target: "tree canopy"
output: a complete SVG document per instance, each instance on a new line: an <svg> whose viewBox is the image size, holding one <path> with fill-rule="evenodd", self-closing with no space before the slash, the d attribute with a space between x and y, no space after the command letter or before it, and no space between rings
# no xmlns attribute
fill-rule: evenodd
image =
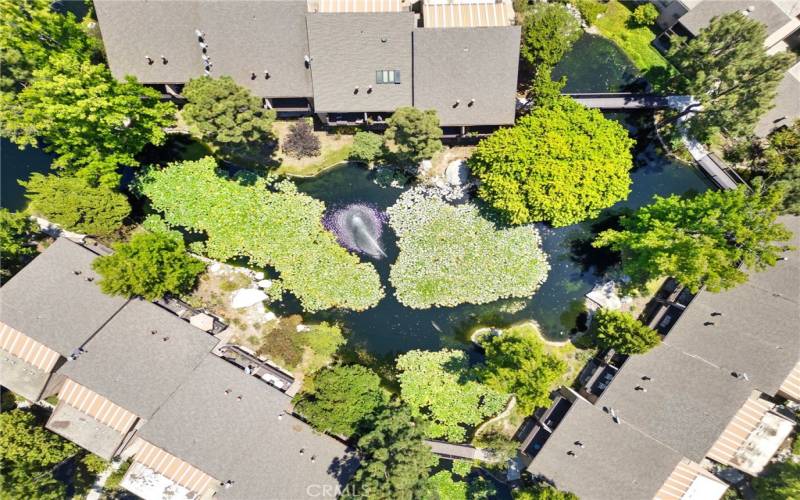
<svg viewBox="0 0 800 500"><path fill-rule="evenodd" d="M436 153L442 149L441 137L442 133L438 116L434 110L428 110L424 111L413 107L402 107L397 109L387 121L388 127L385 133L386 138L394 142L396 152L400 158L415 163L431 158Z"/></svg>
<svg viewBox="0 0 800 500"><path fill-rule="evenodd" d="M198 274L205 270L205 264L187 254L182 240L167 234L140 233L133 236L129 242L114 245L114 254L99 257L91 264L101 277L99 285L103 293L128 297L141 296L148 300L160 299L168 294L179 294L189 292L194 286Z"/></svg>
<svg viewBox="0 0 800 500"><path fill-rule="evenodd" d="M566 9L563 5L538 2L526 12L522 30L522 44L520 50L521 57L530 64L537 67L542 66L551 67L556 65L582 34L580 23Z"/></svg>
<svg viewBox="0 0 800 500"><path fill-rule="evenodd" d="M326 367L317 372L305 382L303 391L295 397L295 410L305 418L317 430L343 436L352 436L357 432L367 418L378 410L386 401L385 391L380 387L380 378L372 370L360 365Z"/></svg>
<svg viewBox="0 0 800 500"><path fill-rule="evenodd" d="M742 137L751 133L760 116L771 107L777 86L794 60L794 56L789 52L779 52L769 56L763 48L767 34L765 24L736 11L712 19L709 25L686 43L673 43L667 57L678 70L670 85L675 92L693 96L698 102L685 108L678 116L694 113L689 120L692 132L699 140L707 140L722 130L728 137Z"/></svg>
<svg viewBox="0 0 800 500"><path fill-rule="evenodd" d="M25 197L30 200L28 211L41 216L70 230L93 235L108 235L119 229L130 212L131 208L125 195L103 186L93 187L84 179L77 177L63 177L56 175L45 175L34 173L27 182L19 181L26 189Z"/></svg>
<svg viewBox="0 0 800 500"><path fill-rule="evenodd" d="M660 344L661 338L656 331L648 327L636 319L631 314L619 311L601 308L596 313L594 318L595 324L592 335L594 341L600 348L610 348L623 354L643 354Z"/></svg>
<svg viewBox="0 0 800 500"><path fill-rule="evenodd" d="M111 74L106 66L93 64L69 53L52 56L47 64L33 72L33 80L3 110L2 132L21 147L38 145L40 138L44 141L46 150L58 154L53 166L69 174L75 174L91 184L117 188L120 176L116 169L121 165L134 166L139 165L134 157L147 143L162 144L165 139L164 127L174 124L174 104L160 101L160 94L156 91L138 84L131 77L120 83Z"/></svg>
<svg viewBox="0 0 800 500"><path fill-rule="evenodd" d="M214 259L225 260L240 256L248 257L251 263L258 266L272 266L279 274L285 288L296 295L306 310L311 311L338 307L356 310L366 309L376 304L384 295L377 272L371 264L360 262L359 258L338 245L333 234L324 229L321 221L325 206L322 202L299 192L293 183L285 181L270 185L263 179L232 179L217 171L215 159L207 157L201 160L173 163L163 169L151 169L139 177L138 190L149 199L153 209L162 213L168 224L204 233L207 239L196 248Z"/></svg>
<svg viewBox="0 0 800 500"><path fill-rule="evenodd" d="M486 419L500 412L508 399L508 395L499 392L479 382L474 372L469 369L467 358L465 352L446 349L436 352L413 350L397 358L396 367L399 372L398 379L401 389L401 397L408 405L414 416L427 422L426 435L431 438L442 438L454 442L460 442L465 439L467 429L481 423Z"/></svg>
<svg viewBox="0 0 800 500"><path fill-rule="evenodd" d="M18 498L32 498L50 500L62 499L66 497L66 484L53 477L53 469L63 461L81 452L78 446L43 428L32 413L19 409L0 413L0 466L4 472L0 476L0 496L5 499Z"/></svg>
<svg viewBox="0 0 800 500"><path fill-rule="evenodd" d="M99 47L96 39L88 36L73 14L69 12L61 13L54 11L50 0L0 0L0 37L3 41L0 51L0 59L3 63L0 73L0 90L5 91L19 90L30 81L34 70L44 67L52 54L69 53L89 60Z"/></svg>
<svg viewBox="0 0 800 500"><path fill-rule="evenodd" d="M402 195L394 206L388 209L391 225L398 237L399 257L390 270L390 280L401 303L412 308L427 308L433 306L453 306L463 303L485 303L507 297L523 297L531 295L545 279L549 268L540 246L540 239L536 230L531 226L501 229L480 215L478 208L471 204L451 205L435 196L430 196L419 190L411 190Z"/></svg>
<svg viewBox="0 0 800 500"><path fill-rule="evenodd" d="M751 137L739 142L736 146L726 152L726 158L742 164L747 167L749 173L752 177L761 178L766 185L771 186L776 185L785 191L782 207L784 212L800 215L800 120L796 120L791 126L783 127L772 132L765 141Z"/></svg>
<svg viewBox="0 0 800 500"><path fill-rule="evenodd" d="M757 271L774 264L784 247L774 243L788 240L791 235L785 227L776 221L783 194L778 189L758 189L750 195L744 186L736 190L711 191L692 197L671 196L666 198L656 196L654 202L621 219L621 230L609 229L599 234L592 246L609 248L622 253L622 270L631 277L633 286L644 287L648 280L670 275L696 293L703 284L712 292L731 288L746 281L747 273L738 266L741 261L748 269Z"/></svg>
<svg viewBox="0 0 800 500"><path fill-rule="evenodd" d="M361 460L360 465L353 478L348 484L343 498L350 499L377 498L383 499L410 500L422 497L429 491L428 484L429 469L439 461L424 442L421 428L416 424L407 408L395 405L390 405L374 416L372 429L359 439L357 446Z"/></svg>
<svg viewBox="0 0 800 500"><path fill-rule="evenodd" d="M350 158L354 160L370 164L374 161L381 155L383 150L384 140L382 136L371 132L360 131L355 133L353 144L350 153Z"/></svg>
<svg viewBox="0 0 800 500"><path fill-rule="evenodd" d="M273 109L265 108L261 98L252 94L247 88L239 85L229 76L214 78L204 76L189 81L182 90L182 94L188 101L180 112L182 116L190 126L196 127L204 139L219 146L228 147L242 146L249 142L261 141L271 136L273 123L277 113Z"/></svg>
<svg viewBox="0 0 800 500"><path fill-rule="evenodd" d="M652 3L645 3L637 6L633 12L631 18L636 25L643 26L649 26L655 23L659 15L658 9Z"/></svg>
<svg viewBox="0 0 800 500"><path fill-rule="evenodd" d="M782 500L796 498L800 498L800 463L795 462L790 457L787 461L774 463L768 465L761 475L752 481L753 487L759 500Z"/></svg>
<svg viewBox="0 0 800 500"><path fill-rule="evenodd" d="M555 226L566 226L598 215L601 210L627 198L631 182L629 172L632 167L632 158L630 150L634 143L620 123L604 118L599 110L585 108L569 97L555 97L532 109L531 113L519 119L514 127L501 129L479 143L469 162L471 170L480 180L479 196L504 215L509 222L516 224L545 221Z"/></svg>
<svg viewBox="0 0 800 500"><path fill-rule="evenodd" d="M559 357L546 351L538 332L533 328L518 328L509 328L498 335L487 335L480 341L485 353L485 362L479 373L481 381L489 387L500 393L515 394L520 414L529 415L538 407L547 407L550 403L549 395L567 369L566 362Z"/></svg>
<svg viewBox="0 0 800 500"><path fill-rule="evenodd" d="M540 484L533 487L517 489L513 491L513 496L514 500L579 500L577 496L571 493L561 491L547 484Z"/></svg>
<svg viewBox="0 0 800 500"><path fill-rule="evenodd" d="M37 225L24 213L10 211L4 208L0 208L0 256L2 256L2 266L0 266L0 282L4 282L12 276L37 254L35 245L31 244L32 236L38 229Z"/></svg>

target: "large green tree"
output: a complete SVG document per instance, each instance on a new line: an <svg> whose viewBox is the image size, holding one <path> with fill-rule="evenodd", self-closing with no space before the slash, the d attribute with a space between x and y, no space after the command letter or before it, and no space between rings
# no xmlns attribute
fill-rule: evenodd
<svg viewBox="0 0 800 500"><path fill-rule="evenodd" d="M31 80L33 71L45 67L50 56L59 53L69 53L88 60L99 49L95 38L87 36L83 28L72 13L59 13L53 10L51 0L0 0L0 39L4 41L0 47L0 59L3 63L0 69L0 90L5 91L19 90Z"/></svg>
<svg viewBox="0 0 800 500"><path fill-rule="evenodd" d="M469 161L471 170L481 180L478 195L502 213L509 222L516 224L545 221L557 226L569 225L597 215L601 210L627 198L631 182L629 172L632 167L631 147L634 143L625 130L618 122L604 118L599 110L587 109L569 97L553 97L533 109L530 114L519 119L514 127L499 130L480 142Z"/></svg>
<svg viewBox="0 0 800 500"><path fill-rule="evenodd" d="M11 212L4 208L0 208L0 257L2 261L0 268L0 283L12 276L37 254L35 245L31 243L33 234L38 230L37 226L25 213L17 212Z"/></svg>
<svg viewBox="0 0 800 500"><path fill-rule="evenodd" d="M304 383L304 390L295 397L295 410L307 420L312 426L318 430L344 436L350 436L356 433L367 417L371 415L386 402L385 392L380 386L380 378L372 370L360 365L327 367L317 372Z"/></svg>
<svg viewBox="0 0 800 500"><path fill-rule="evenodd" d="M131 209L126 196L107 187L92 187L84 179L77 177L63 177L55 175L45 175L34 173L27 182L20 182L26 189L25 196L30 200L28 211L60 225L66 229L93 235L107 235L120 228Z"/></svg>
<svg viewBox="0 0 800 500"><path fill-rule="evenodd" d="M460 442L464 440L468 428L478 425L488 418L500 412L508 399L508 395L499 392L479 382L474 371L470 370L466 355L463 351L445 349L437 352L414 350L398 357L396 363L402 398L408 405L414 416L427 422L426 435L432 438L442 438L454 442Z"/></svg>
<svg viewBox="0 0 800 500"><path fill-rule="evenodd" d="M768 465L761 475L753 480L752 484L758 500L778 500L795 499L800 498L800 463L795 462L790 458L784 462L779 462Z"/></svg>
<svg viewBox="0 0 800 500"><path fill-rule="evenodd" d="M399 257L391 267L390 278L400 302L412 308L426 308L434 306L453 306L463 303L487 303L501 298L531 296L546 278L548 269L546 258L540 247L540 238L534 227L499 228L481 215L474 204L451 205L436 197L426 195L422 191L412 190L404 193L388 211L391 225L398 237Z"/></svg>
<svg viewBox="0 0 800 500"><path fill-rule="evenodd" d="M566 371L567 366L564 360L557 356L547 352L539 334L534 328L510 328L499 335L488 335L480 341L485 353L485 361L480 373L481 382L498 392L514 394L521 414L529 415L538 407L547 407L550 403L549 395Z"/></svg>
<svg viewBox="0 0 800 500"><path fill-rule="evenodd" d="M561 491L547 484L539 484L532 487L513 490L513 500L579 500L577 495L567 492Z"/></svg>
<svg viewBox="0 0 800 500"><path fill-rule="evenodd" d="M794 56L789 51L768 55L763 47L767 34L765 24L736 11L712 19L709 25L685 44L675 42L667 55L678 71L671 83L672 90L678 93L692 96L697 100L669 119L693 113L689 121L692 132L699 139L706 140L722 130L728 137L742 137L751 133L760 116L771 107L777 86L794 60Z"/></svg>
<svg viewBox="0 0 800 500"><path fill-rule="evenodd" d="M661 338L657 332L642 323L628 313L603 308L597 311L594 318L595 324L593 328L592 337L595 343L602 348L611 348L623 354L642 354L657 346L661 342Z"/></svg>
<svg viewBox="0 0 800 500"><path fill-rule="evenodd" d="M131 77L122 82L116 81L106 66L93 64L70 53L63 53L51 57L46 65L33 71L33 81L16 95L12 102L5 102L2 111L2 132L20 147L37 146L40 140L44 141L45 149L58 155L52 166L70 174L75 174L91 184L117 188L120 177L118 170L119 165L134 166L138 164L134 157L147 144L162 144L165 139L164 127L174 124L174 104L160 101L160 94L156 91L138 84Z"/></svg>
<svg viewBox="0 0 800 500"><path fill-rule="evenodd" d="M140 296L148 300L160 299L167 294L179 294L189 292L194 286L197 277L205 268L205 264L186 253L183 240L167 234L140 233L133 236L129 242L114 245L114 254L98 257L92 265L101 277L99 285L104 293L129 297Z"/></svg>
<svg viewBox="0 0 800 500"><path fill-rule="evenodd" d="M429 470L439 461L424 442L422 430L405 407L393 405L385 408L374 417L372 429L359 439L357 446L361 460L360 465L349 484L342 498L353 499L373 498L378 499L409 500L421 498L429 492L428 482Z"/></svg>
<svg viewBox="0 0 800 500"><path fill-rule="evenodd" d="M0 475L0 499L27 499L31 498L53 500L66 498L66 484L56 479L53 475L54 469L67 459L80 453L80 448L57 435L46 430L31 412L19 409L0 413L0 467L3 471Z"/></svg>
<svg viewBox="0 0 800 500"><path fill-rule="evenodd" d="M397 109L387 121L388 125L385 135L387 139L393 141L395 151L401 159L415 163L431 158L436 153L442 149L441 137L442 133L438 116L434 110L428 110L424 111L413 107L402 107Z"/></svg>
<svg viewBox="0 0 800 500"><path fill-rule="evenodd" d="M238 256L248 257L253 265L271 266L278 272L285 288L297 296L306 310L312 311L339 307L361 311L373 306L382 298L383 292L377 272L371 264L362 262L338 244L333 234L324 228L321 221L325 206L322 202L299 192L293 183L285 181L270 185L262 179L239 182L216 170L216 162L212 157L199 160L174 163L162 169L153 168L140 176L137 189L149 199L153 209L162 213L167 224L205 233L207 241L193 248L215 259L228 260Z"/></svg>
<svg viewBox="0 0 800 500"><path fill-rule="evenodd" d="M800 215L800 119L788 127L783 127L771 133L765 141L752 138L742 142L733 152L726 152L726 158L731 157L737 162L746 166L752 176L761 178L767 186L777 185L785 190L785 194L782 207L785 212Z"/></svg>
<svg viewBox="0 0 800 500"><path fill-rule="evenodd" d="M197 128L205 140L226 148L246 146L246 143L263 141L271 136L273 123L276 116L275 110L265 108L261 98L252 94L248 89L237 84L231 77L225 76L216 79L205 76L190 80L184 87L182 94L188 101L181 111L181 115L189 125Z"/></svg>
<svg viewBox="0 0 800 500"><path fill-rule="evenodd" d="M522 44L520 50L521 57L530 64L537 67L542 66L551 67L557 64L582 33L580 23L566 9L563 5L538 2L526 12L522 30Z"/></svg>
<svg viewBox="0 0 800 500"><path fill-rule="evenodd" d="M654 202L621 219L621 230L610 229L600 233L593 246L610 248L621 253L623 271L631 277L635 286L644 287L648 280L665 276L672 276L695 292L704 285L713 292L733 287L747 280L746 270L739 267L740 262L755 271L774 265L784 247L775 243L790 239L790 232L776 221L783 197L781 190L757 188L752 194L744 187L727 191L709 191L693 197L682 197L675 195L665 198L657 196Z"/></svg>

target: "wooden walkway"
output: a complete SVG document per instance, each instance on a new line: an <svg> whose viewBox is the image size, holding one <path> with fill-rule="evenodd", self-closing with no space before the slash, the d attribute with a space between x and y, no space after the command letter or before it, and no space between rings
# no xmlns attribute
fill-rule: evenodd
<svg viewBox="0 0 800 500"><path fill-rule="evenodd" d="M572 93L567 95L587 107L608 110L662 109L673 107L677 99L685 98L682 96L666 96L644 93Z"/></svg>
<svg viewBox="0 0 800 500"><path fill-rule="evenodd" d="M458 459L477 460L490 463L497 462L497 459L481 450L469 445L457 444L453 444L441 441L431 440L425 440L424 442L431 447L433 453L447 459Z"/></svg>

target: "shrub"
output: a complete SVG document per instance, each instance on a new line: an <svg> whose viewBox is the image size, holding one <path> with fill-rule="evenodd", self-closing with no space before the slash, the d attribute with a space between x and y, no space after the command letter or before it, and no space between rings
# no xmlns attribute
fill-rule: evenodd
<svg viewBox="0 0 800 500"><path fill-rule="evenodd" d="M260 141L269 137L276 114L274 110L265 108L260 97L254 95L246 88L237 84L231 77L225 76L216 79L206 76L190 80L183 89L182 94L188 101L180 113L188 124L197 128L204 139L220 146L244 145L249 142Z"/></svg>
<svg viewBox="0 0 800 500"><path fill-rule="evenodd" d="M649 26L655 23L659 15L657 8L652 3L644 3L635 8L632 14L632 21L639 26Z"/></svg>
<svg viewBox="0 0 800 500"><path fill-rule="evenodd" d="M752 484L758 500L779 500L792 499L800 497L800 462L789 461L769 464L762 473L760 477L753 479Z"/></svg>
<svg viewBox="0 0 800 500"><path fill-rule="evenodd" d="M596 0L574 0L574 3L581 15L588 25L592 25L599 15L605 12L607 8L606 4Z"/></svg>
<svg viewBox="0 0 800 500"><path fill-rule="evenodd" d="M129 242L114 245L115 253L94 259L92 266L101 276L99 286L104 293L129 297L140 296L148 300L160 299L167 294L181 294L189 292L195 285L197 275L205 269L205 264L187 254L182 240L166 234L139 233L133 236Z"/></svg>
<svg viewBox="0 0 800 500"><path fill-rule="evenodd" d="M282 145L282 149L285 153L298 158L318 156L321 150L321 144L320 140L314 133L312 125L306 120L300 120L292 125L289 132L285 138Z"/></svg>
<svg viewBox="0 0 800 500"><path fill-rule="evenodd" d="M28 210L70 230L88 234L104 236L110 234L121 227L125 218L129 215L131 209L126 196L106 187L92 187L85 180L75 177L64 177L34 173L27 182L20 182L26 189L25 195L30 201Z"/></svg>
<svg viewBox="0 0 800 500"><path fill-rule="evenodd" d="M541 251L538 233L532 226L501 229L481 216L476 206L469 204L454 206L418 190L405 192L388 211L391 225L398 237L399 257L390 270L390 280L401 303L411 308L427 308L433 306L453 306L463 303L481 304L507 297L523 297L531 295L546 278L548 267L545 254Z"/></svg>
<svg viewBox="0 0 800 500"><path fill-rule="evenodd" d="M619 311L604 309L600 309L596 312L595 319L596 323L592 333L595 343L602 348L610 348L623 354L643 354L660 344L661 338L657 332L643 324L630 314Z"/></svg>
<svg viewBox="0 0 800 500"><path fill-rule="evenodd" d="M348 252L337 243L333 234L324 229L321 221L325 206L322 202L298 192L296 186L287 180L269 185L263 178L246 185L217 174L214 158L205 158L199 161L174 163L161 170L152 169L140 177L138 188L149 199L154 210L161 211L169 224L204 233L207 237L203 251L212 258L225 260L244 255L256 266L272 266L279 274L284 288L296 295L305 309L311 311L339 307L361 311L376 304L383 295L378 274L371 264L360 262L358 257Z"/></svg>
<svg viewBox="0 0 800 500"><path fill-rule="evenodd" d="M317 372L306 383L307 388L295 397L295 410L305 418L312 426L318 430L344 436L353 436L368 417L387 401L378 376L368 368L358 365L328 367Z"/></svg>
<svg viewBox="0 0 800 500"><path fill-rule="evenodd" d="M567 226L598 215L602 209L609 207L627 197L631 181L629 173L633 165L631 151L634 142L620 123L605 118L599 110L585 108L570 97L552 97L518 120L516 126L499 130L480 142L469 161L471 171L481 180L478 195L502 213L509 222L516 224L545 221L555 226Z"/></svg>
<svg viewBox="0 0 800 500"><path fill-rule="evenodd" d="M387 139L393 141L398 155L402 159L413 163L417 163L425 159L430 159L434 154L442 149L441 139L442 135L438 116L434 110L423 111L412 107L402 107L397 109L387 121L388 127L385 134Z"/></svg>
<svg viewBox="0 0 800 500"><path fill-rule="evenodd" d="M350 153L350 158L354 160L370 164L374 161L381 155L384 142L383 137L375 133L358 131L355 135L353 144Z"/></svg>

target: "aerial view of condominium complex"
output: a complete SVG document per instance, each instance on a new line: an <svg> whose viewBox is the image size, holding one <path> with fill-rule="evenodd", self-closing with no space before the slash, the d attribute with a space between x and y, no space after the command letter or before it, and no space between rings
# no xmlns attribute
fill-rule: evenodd
<svg viewBox="0 0 800 500"><path fill-rule="evenodd" d="M303 500L800 500L800 0L0 0L0 498L11 500Z"/></svg>

